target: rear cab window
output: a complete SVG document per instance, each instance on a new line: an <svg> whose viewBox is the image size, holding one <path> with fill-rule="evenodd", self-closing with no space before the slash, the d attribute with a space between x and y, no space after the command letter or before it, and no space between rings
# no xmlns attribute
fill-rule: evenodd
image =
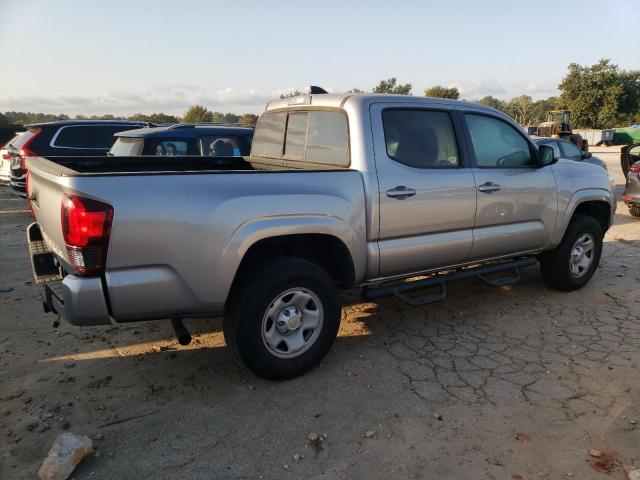
<svg viewBox="0 0 640 480"><path fill-rule="evenodd" d="M267 113L263 114L258 123L253 141L251 156L281 159L287 161L328 166L348 167L350 163L349 150L349 135L346 115L343 111L315 110L305 110Z"/></svg>
<svg viewBox="0 0 640 480"><path fill-rule="evenodd" d="M467 113L465 117L475 156L477 166L481 168L532 168L536 166L535 161L532 155L530 145L524 137L510 124L502 120L487 115Z"/></svg>

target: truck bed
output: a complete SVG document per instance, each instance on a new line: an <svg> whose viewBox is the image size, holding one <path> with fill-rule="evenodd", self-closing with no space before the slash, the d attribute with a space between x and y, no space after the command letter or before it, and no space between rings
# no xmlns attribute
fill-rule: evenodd
<svg viewBox="0 0 640 480"><path fill-rule="evenodd" d="M37 158L30 160L54 175L63 176L93 175L138 174L196 172L212 173L230 171L315 170L340 170L337 167L269 159L250 157L216 157L194 156L107 156L103 157L87 156L53 156L45 158L49 162L43 163Z"/></svg>

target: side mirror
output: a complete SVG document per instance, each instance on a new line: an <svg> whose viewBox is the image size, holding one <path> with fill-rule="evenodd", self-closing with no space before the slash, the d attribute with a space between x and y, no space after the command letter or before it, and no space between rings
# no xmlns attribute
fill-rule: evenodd
<svg viewBox="0 0 640 480"><path fill-rule="evenodd" d="M583 159L587 159L592 157L592 154L589 152L587 152L583 151L582 153L582 157Z"/></svg>
<svg viewBox="0 0 640 480"><path fill-rule="evenodd" d="M547 145L540 145L538 148L538 163L539 167L543 167L555 163L559 160L554 157L554 151L552 147Z"/></svg>

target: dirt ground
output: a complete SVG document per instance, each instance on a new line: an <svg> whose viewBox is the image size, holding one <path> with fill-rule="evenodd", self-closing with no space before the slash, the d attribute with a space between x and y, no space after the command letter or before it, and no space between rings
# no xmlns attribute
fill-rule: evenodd
<svg viewBox="0 0 640 480"><path fill-rule="evenodd" d="M525 270L519 284L495 289L473 280L452 285L446 301L416 309L393 299L364 304L355 292L346 293L340 337L320 367L300 378L280 384L259 380L238 365L224 343L219 319L186 321L195 336L189 348L177 345L168 321L135 324L124 327L77 328L64 322L54 328L53 317L42 312L39 286L32 285L24 231L30 219L25 202L11 196L6 187L0 187L0 287L14 290L0 294L0 479L33 479L54 438L64 430L93 437L96 450L73 474L74 479L217 478L498 479L626 478L623 465L640 464L640 219L634 219L620 202L615 226L607 233L601 266L586 288L569 294L550 291L542 284L537 267ZM620 188L622 182L617 149L606 149L605 158ZM589 456L590 448L612 455L613 462ZM325 439L312 445L307 438L311 432Z"/></svg>

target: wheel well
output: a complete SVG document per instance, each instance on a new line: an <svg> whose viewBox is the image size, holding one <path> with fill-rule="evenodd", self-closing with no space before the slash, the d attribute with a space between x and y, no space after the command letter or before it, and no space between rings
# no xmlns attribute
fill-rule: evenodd
<svg viewBox="0 0 640 480"><path fill-rule="evenodd" d="M253 244L245 254L235 275L234 283L246 272L257 264L269 259L284 256L300 258L315 263L327 271L335 280L339 288L344 289L351 288L355 281L354 267L350 253L345 244L339 239L333 236L324 234L294 234L263 239Z"/></svg>
<svg viewBox="0 0 640 480"><path fill-rule="evenodd" d="M600 224L604 233L609 229L611 212L609 204L603 201L588 201L578 205L572 215L580 214L590 216L597 220Z"/></svg>

